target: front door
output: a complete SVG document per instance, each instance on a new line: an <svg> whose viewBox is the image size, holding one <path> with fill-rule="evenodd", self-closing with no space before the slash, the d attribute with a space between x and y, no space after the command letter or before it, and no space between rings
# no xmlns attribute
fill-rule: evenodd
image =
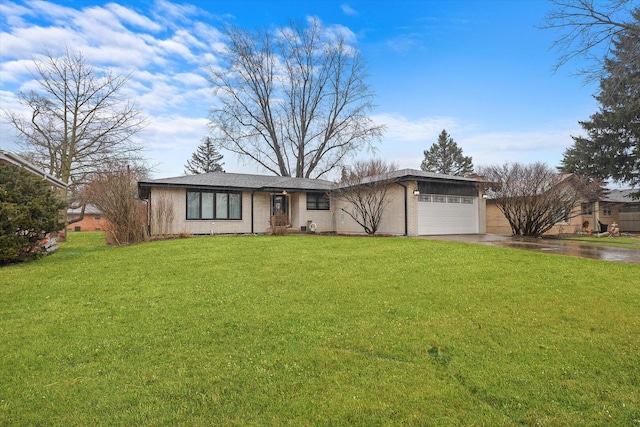
<svg viewBox="0 0 640 427"><path fill-rule="evenodd" d="M272 196L272 217L275 221L275 225L287 225L289 221L288 220L289 215L288 206L288 200L286 195L282 194L276 194Z"/></svg>

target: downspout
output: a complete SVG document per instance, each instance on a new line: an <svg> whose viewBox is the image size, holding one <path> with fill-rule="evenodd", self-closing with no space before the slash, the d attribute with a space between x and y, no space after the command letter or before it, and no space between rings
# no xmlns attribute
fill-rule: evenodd
<svg viewBox="0 0 640 427"><path fill-rule="evenodd" d="M151 209L152 209L151 204L151 189L149 189L149 195L147 201L147 231L149 239L152 236L151 233L152 232L151 227L151 220L152 216Z"/></svg>
<svg viewBox="0 0 640 427"><path fill-rule="evenodd" d="M254 197L255 191L252 190L251 195L251 234L254 234Z"/></svg>
<svg viewBox="0 0 640 427"><path fill-rule="evenodd" d="M404 188L404 230L405 228L404 236L408 236L408 188L404 185L399 182L395 183Z"/></svg>

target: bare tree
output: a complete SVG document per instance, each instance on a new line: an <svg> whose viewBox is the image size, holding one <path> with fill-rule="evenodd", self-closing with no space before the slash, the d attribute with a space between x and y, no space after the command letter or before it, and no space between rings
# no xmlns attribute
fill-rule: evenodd
<svg viewBox="0 0 640 427"><path fill-rule="evenodd" d="M120 164L112 163L102 171L94 172L89 183L85 186L86 198L88 202L93 204L101 211L103 216L109 220L110 226L105 230L108 242L118 245L125 245L140 242L146 238L146 211L144 203L138 197L137 182L145 178L147 171L143 166L134 168Z"/></svg>
<svg viewBox="0 0 640 427"><path fill-rule="evenodd" d="M597 2L593 0L550 0L554 7L545 17L545 23L540 28L557 30L560 34L552 46L560 55L555 67L555 71L573 60L580 58L586 60L587 68L578 70L578 73L584 75L588 81L598 80L604 75L604 59L612 54L612 40L624 32L636 33L640 32L639 22L633 20L633 12L639 10L637 0L611 0L604 2Z"/></svg>
<svg viewBox="0 0 640 427"><path fill-rule="evenodd" d="M145 119L132 101L125 99L122 92L130 76L114 75L111 71L99 72L88 64L82 54L67 49L64 56L58 58L46 48L42 60L34 60L32 73L37 85L37 90L17 93L20 102L31 114L26 117L14 111L2 111L17 131L18 140L30 159L52 175L72 186L83 183L87 175L95 171L107 161L118 160L128 162L139 161L142 147L131 140L144 127Z"/></svg>
<svg viewBox="0 0 640 427"><path fill-rule="evenodd" d="M526 165L517 163L491 166L479 168L479 174L485 177L488 184L486 192L505 216L511 227L513 236L540 236L552 228L555 224L571 217L573 209L584 199L592 199L597 193L599 186L575 175L565 174L560 174L545 164L537 163Z"/></svg>
<svg viewBox="0 0 640 427"><path fill-rule="evenodd" d="M365 62L356 50L348 45L343 37L330 38L316 19L307 28L295 24L272 33L267 30L251 32L234 27L227 28L228 48L221 54L225 68L210 68L210 79L215 92L219 97L210 117L214 140L221 147L258 164L275 175L311 178L320 177L343 164L345 159L366 147L371 147L371 141L381 137L385 127L374 124L367 114L372 110L374 94L365 82L367 76Z"/></svg>
<svg viewBox="0 0 640 427"><path fill-rule="evenodd" d="M341 180L334 193L348 203L349 207L341 209L365 230L367 234L374 235L379 228L385 208L389 203L387 192L393 181L390 174L397 169L397 165L377 159L365 161L358 161L348 168L343 168Z"/></svg>

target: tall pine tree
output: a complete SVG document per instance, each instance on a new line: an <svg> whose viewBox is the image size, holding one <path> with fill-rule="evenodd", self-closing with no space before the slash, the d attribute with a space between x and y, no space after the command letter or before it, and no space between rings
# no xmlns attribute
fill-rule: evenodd
<svg viewBox="0 0 640 427"><path fill-rule="evenodd" d="M197 151L193 153L191 158L185 166L185 174L198 174L214 172L225 172L222 166L225 163L220 163L223 157L223 155L218 152L211 138L205 137L200 145L198 146Z"/></svg>
<svg viewBox="0 0 640 427"><path fill-rule="evenodd" d="M634 186L640 185L640 150L639 146L640 134L640 7L633 14L635 24L626 28L613 40L614 47L611 58L605 59L605 75L600 82L600 92L595 98L600 104L599 111L592 115L589 121L580 122L588 137L573 137L574 145L566 150L560 167L561 171L576 173L599 179L612 179L619 182L624 182Z"/></svg>
<svg viewBox="0 0 640 427"><path fill-rule="evenodd" d="M421 169L425 171L450 175L463 176L473 173L473 165L471 156L464 156L462 150L447 132L443 129L436 143L431 146L429 150L424 151L424 159L421 164Z"/></svg>

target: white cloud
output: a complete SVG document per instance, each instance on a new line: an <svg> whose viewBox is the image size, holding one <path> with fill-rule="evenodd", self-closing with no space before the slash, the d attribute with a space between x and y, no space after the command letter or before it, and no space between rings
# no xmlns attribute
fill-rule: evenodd
<svg viewBox="0 0 640 427"><path fill-rule="evenodd" d="M9 26L17 26L17 27L25 25L23 18L26 14L27 16L31 15L29 8L13 3L2 3L0 6L0 16L2 16L2 19L6 20Z"/></svg>
<svg viewBox="0 0 640 427"><path fill-rule="evenodd" d="M113 14L122 19L123 22L129 23L139 28L154 32L162 31L163 27L150 19L116 3L108 3L106 6Z"/></svg>
<svg viewBox="0 0 640 427"><path fill-rule="evenodd" d="M584 131L574 122L561 123L534 131L511 132L503 131L488 131L479 124L462 124L459 119L447 117L425 117L412 120L398 114L382 113L371 117L376 123L387 125L387 130L376 153L361 153L357 158L379 157L398 163L399 167L418 169L423 158L423 152L436 142L439 134L444 129L449 133L465 155L472 156L474 165L479 166L509 162L531 163L538 161L544 162L553 167L558 165L565 149L573 143L571 135L582 135Z"/></svg>
<svg viewBox="0 0 640 427"><path fill-rule="evenodd" d="M571 135L582 135L581 129L575 125L566 127L529 132L490 132L467 135L459 139L454 138L463 149L467 155L472 155L476 166L480 165L501 164L507 162L529 163L540 161L554 167L558 165L565 149L573 143Z"/></svg>
<svg viewBox="0 0 640 427"><path fill-rule="evenodd" d="M33 61L29 59L21 59L23 60L11 61L5 61L0 64L0 80L5 85L8 83L19 83L31 77L30 74L29 69L33 67Z"/></svg>
<svg viewBox="0 0 640 427"><path fill-rule="evenodd" d="M204 87L209 88L209 83L207 79L203 75L192 72L187 72L183 73L178 73L174 75L174 79L182 83L183 85L193 87L200 88Z"/></svg>
<svg viewBox="0 0 640 427"><path fill-rule="evenodd" d="M340 7L344 14L353 16L358 15L358 12L349 5L347 4L342 4Z"/></svg>
<svg viewBox="0 0 640 427"><path fill-rule="evenodd" d="M55 25L63 26L75 17L78 13L75 9L63 6L53 3L45 1L28 1L27 3L32 15L43 18L47 17L51 19L55 20Z"/></svg>
<svg viewBox="0 0 640 427"><path fill-rule="evenodd" d="M448 117L433 117L423 118L412 121L399 114L382 113L371 117L378 124L382 124L388 126L384 139L388 139L405 142L411 142L428 141L434 139L443 129L452 130L457 128L456 119Z"/></svg>
<svg viewBox="0 0 640 427"><path fill-rule="evenodd" d="M208 131L208 119L204 118L191 118L178 115L167 115L163 116L157 116L151 119L148 125L140 136L144 135L145 139L149 141L148 145L150 149L171 149L188 147L197 146Z"/></svg>

